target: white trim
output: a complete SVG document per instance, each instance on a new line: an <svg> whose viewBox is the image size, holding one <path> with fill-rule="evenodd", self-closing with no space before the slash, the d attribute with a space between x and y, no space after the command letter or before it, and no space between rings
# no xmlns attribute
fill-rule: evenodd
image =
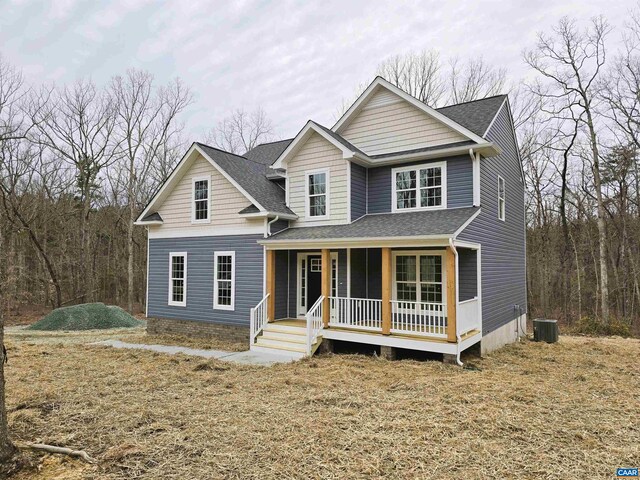
<svg viewBox="0 0 640 480"><path fill-rule="evenodd" d="M244 218L260 218L279 217L280 220L297 220L299 216L295 215L287 214L265 211L263 212L259 212L240 214L239 215Z"/></svg>
<svg viewBox="0 0 640 480"><path fill-rule="evenodd" d="M502 151L500 147L490 142L485 142L481 144L450 147L444 144L441 148L425 151L420 151L390 155L380 158L372 158L356 153L351 161L367 167L392 165L406 163L412 161L433 160L467 153L470 147L486 157L498 156Z"/></svg>
<svg viewBox="0 0 640 480"><path fill-rule="evenodd" d="M214 254L214 271L213 294L213 308L217 310L235 311L235 251L216 251ZM219 304L218 293L218 259L222 256L231 256L231 285L230 289L231 291L231 305L223 305Z"/></svg>
<svg viewBox="0 0 640 480"><path fill-rule="evenodd" d="M169 257L169 272L168 277L169 281L168 298L168 306L175 306L186 307L187 299L187 252L170 252ZM184 259L184 267L183 290L183 302L177 302L172 300L173 296L173 280L172 261L174 257L180 257L181 255Z"/></svg>
<svg viewBox="0 0 640 480"><path fill-rule="evenodd" d="M304 172L305 182L305 222L310 222L329 220L330 216L330 187L331 177L329 168L319 168L321 169L308 170ZM318 194L315 196L325 195L325 214L320 216L310 216L309 176L316 175L319 174L325 174L325 194Z"/></svg>
<svg viewBox="0 0 640 480"><path fill-rule="evenodd" d="M264 231L264 226L263 222L259 222L259 224L254 226L240 227L232 227L222 228L214 225L202 227L186 227L171 229L150 229L149 234L149 238L155 239L162 238L181 238L192 237L215 236L244 235L254 235L256 234L263 235Z"/></svg>
<svg viewBox="0 0 640 480"><path fill-rule="evenodd" d="M479 209L457 229L452 236L455 239L481 212L481 208L477 208Z"/></svg>
<svg viewBox="0 0 640 480"><path fill-rule="evenodd" d="M325 239L311 240L307 239L295 240L259 240L256 242L262 245L266 245L268 250L295 249L307 249L330 248L334 249L350 247L355 248L400 247L444 246L448 245L448 240L453 237L449 235L433 236L393 237L374 237Z"/></svg>
<svg viewBox="0 0 640 480"><path fill-rule="evenodd" d="M158 225L162 225L165 223L162 221L157 220L147 221L137 221L137 219L134 223L134 225L143 226Z"/></svg>
<svg viewBox="0 0 640 480"><path fill-rule="evenodd" d="M353 104L334 125L331 130L338 133L348 125L350 121L360 112L360 106L368 100L377 92L378 88L384 88L392 92L435 119L446 125L464 136L477 143L485 143L484 139L440 113L425 104L402 90L381 77L377 77Z"/></svg>
<svg viewBox="0 0 640 480"><path fill-rule="evenodd" d="M352 158L355 152L348 148L329 134L322 128L318 126L315 122L309 120L305 126L300 131L286 149L281 154L276 161L272 164L270 168L275 169L286 169L286 165L291 157L295 155L313 133L317 133L341 151L345 159Z"/></svg>
<svg viewBox="0 0 640 480"><path fill-rule="evenodd" d="M347 264L347 297L351 299L351 248L347 248L346 258Z"/></svg>
<svg viewBox="0 0 640 480"><path fill-rule="evenodd" d="M211 222L210 217L211 219L211 175L199 175L201 176L192 177L191 181L192 185L191 200L191 224L206 224ZM195 187L196 182L200 182L205 180L207 183L207 198L199 201L203 201L206 200L207 204L207 218L199 220L195 218L196 210Z"/></svg>
<svg viewBox="0 0 640 480"><path fill-rule="evenodd" d="M497 197L498 215L498 219L503 222L506 222L506 181L502 176L498 175L497 178ZM504 197L501 197L500 190L500 185L501 181L503 183L503 187ZM501 208L501 199L502 203L503 208Z"/></svg>
<svg viewBox="0 0 640 480"><path fill-rule="evenodd" d="M473 186L473 205L479 207L481 204L481 187L480 154L476 153L474 154L471 150L472 156L472 164Z"/></svg>
<svg viewBox="0 0 640 480"><path fill-rule="evenodd" d="M477 250L481 247L479 243L470 242L466 241L454 240L454 245L455 247L472 249L473 250Z"/></svg>
<svg viewBox="0 0 640 480"><path fill-rule="evenodd" d="M441 210L447 208L447 161L435 162L416 165L393 168L391 172L391 203L391 213L433 210ZM429 168L441 168L441 206L425 207L420 206L420 171ZM416 195L416 207L410 208L397 208L396 178L396 174L408 171L416 171L416 185L415 189Z"/></svg>
<svg viewBox="0 0 640 480"><path fill-rule="evenodd" d="M352 219L351 212L351 188L352 162L347 161L347 223L351 223Z"/></svg>
<svg viewBox="0 0 640 480"><path fill-rule="evenodd" d="M477 290L476 294L478 301L478 316L480 327L481 332L483 331L482 314L482 273L481 256L482 258L481 249L481 244L476 251L477 269Z"/></svg>

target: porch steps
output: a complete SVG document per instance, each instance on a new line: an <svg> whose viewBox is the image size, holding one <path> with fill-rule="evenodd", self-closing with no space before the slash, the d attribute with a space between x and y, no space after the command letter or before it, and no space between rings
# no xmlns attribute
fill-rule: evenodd
<svg viewBox="0 0 640 480"><path fill-rule="evenodd" d="M278 322L274 322L266 324L261 335L257 337L255 344L251 345L251 350L283 355L281 354L286 354L294 358L303 358L306 354L306 343L307 335L306 324L297 325L285 324ZM321 337L313 347L312 351L316 350L322 340Z"/></svg>

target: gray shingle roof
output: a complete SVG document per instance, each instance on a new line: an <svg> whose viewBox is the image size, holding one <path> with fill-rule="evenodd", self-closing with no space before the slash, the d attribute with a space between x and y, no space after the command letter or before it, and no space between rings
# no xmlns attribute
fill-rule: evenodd
<svg viewBox="0 0 640 480"><path fill-rule="evenodd" d="M506 97L506 95L500 95L492 97L453 105L435 109L440 113L446 116L479 136L483 137L485 133Z"/></svg>
<svg viewBox="0 0 640 480"><path fill-rule="evenodd" d="M364 152L354 145L352 144L337 133L315 122L311 121L314 125L318 127L328 134L337 141L351 151L359 153L363 155L367 155Z"/></svg>
<svg viewBox="0 0 640 480"><path fill-rule="evenodd" d="M269 181L266 177L268 166L262 163L248 159L244 157L226 152L200 143L197 145L238 184L252 197L266 209L270 212L291 215L295 215L285 204L285 193L283 189L273 182Z"/></svg>
<svg viewBox="0 0 640 480"><path fill-rule="evenodd" d="M401 151L389 153L374 155L370 155L370 158L377 159L392 157L414 153L419 153L433 151L462 146L471 145L476 145L475 141L469 140L465 141L433 146L425 147L411 150Z"/></svg>
<svg viewBox="0 0 640 480"><path fill-rule="evenodd" d="M454 233L480 209L477 207L460 208L415 212L404 212L367 215L350 224L312 227L290 228L271 236L266 242L288 240L312 240L371 238L398 237L449 236Z"/></svg>
<svg viewBox="0 0 640 480"><path fill-rule="evenodd" d="M163 220L159 213L155 212L154 212L145 216L142 220L142 222L155 221L163 221Z"/></svg>
<svg viewBox="0 0 640 480"><path fill-rule="evenodd" d="M259 209L254 205L252 204L244 208L237 213L241 214L245 214L258 213L259 211Z"/></svg>
<svg viewBox="0 0 640 480"><path fill-rule="evenodd" d="M287 139L279 141L261 144L246 152L243 156L248 159L254 161L267 165L272 165L280 155L289 145L293 139Z"/></svg>

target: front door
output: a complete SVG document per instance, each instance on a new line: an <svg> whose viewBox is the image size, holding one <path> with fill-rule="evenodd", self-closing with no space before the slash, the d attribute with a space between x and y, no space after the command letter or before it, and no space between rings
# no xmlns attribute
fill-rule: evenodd
<svg viewBox="0 0 640 480"><path fill-rule="evenodd" d="M298 253L298 278L297 313L299 317L305 315L321 295L322 291L322 261L320 253ZM338 286L338 257L336 252L331 253L331 296L337 296Z"/></svg>
<svg viewBox="0 0 640 480"><path fill-rule="evenodd" d="M321 294L321 256L310 256L307 257L309 268L306 293L306 304L308 309L312 307L320 296Z"/></svg>

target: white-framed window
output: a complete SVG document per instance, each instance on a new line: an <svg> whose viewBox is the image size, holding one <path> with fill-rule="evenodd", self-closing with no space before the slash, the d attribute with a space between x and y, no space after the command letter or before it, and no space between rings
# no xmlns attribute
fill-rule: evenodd
<svg viewBox="0 0 640 480"><path fill-rule="evenodd" d="M186 306L187 284L187 252L170 252L169 273L169 287L168 304L172 306Z"/></svg>
<svg viewBox="0 0 640 480"><path fill-rule="evenodd" d="M305 183L306 217L309 219L326 219L329 215L330 189L330 174L328 169L317 170L305 172Z"/></svg>
<svg viewBox="0 0 640 480"><path fill-rule="evenodd" d="M506 189L505 180L500 176L498 176L498 217L500 221L505 221L506 215Z"/></svg>
<svg viewBox="0 0 640 480"><path fill-rule="evenodd" d="M321 272L321 259L319 258L315 258L315 257L310 259L310 271L313 272Z"/></svg>
<svg viewBox="0 0 640 480"><path fill-rule="evenodd" d="M210 223L210 176L202 176L192 178L192 223Z"/></svg>
<svg viewBox="0 0 640 480"><path fill-rule="evenodd" d="M394 253L394 298L399 301L444 304L445 300L444 256L443 252L402 252Z"/></svg>
<svg viewBox="0 0 640 480"><path fill-rule="evenodd" d="M392 169L392 211L404 211L437 209L446 208L447 204L446 177L446 162L436 162L422 165L396 168Z"/></svg>
<svg viewBox="0 0 640 480"><path fill-rule="evenodd" d="M214 309L227 310L234 310L235 302L235 251L224 251L222 252L215 252L214 257Z"/></svg>

